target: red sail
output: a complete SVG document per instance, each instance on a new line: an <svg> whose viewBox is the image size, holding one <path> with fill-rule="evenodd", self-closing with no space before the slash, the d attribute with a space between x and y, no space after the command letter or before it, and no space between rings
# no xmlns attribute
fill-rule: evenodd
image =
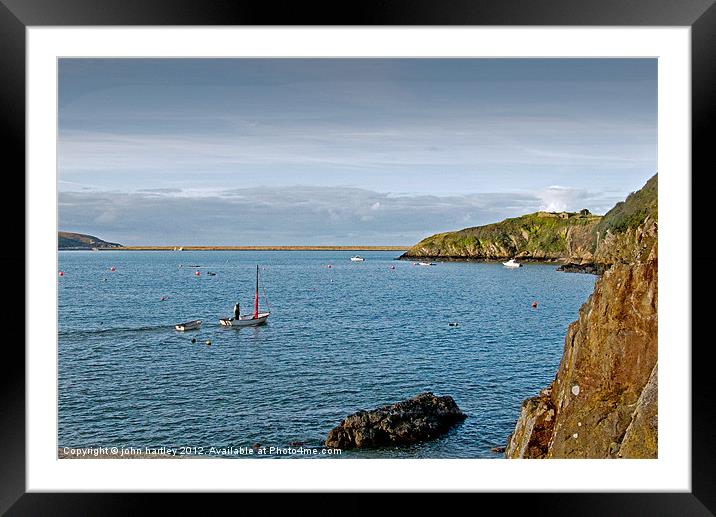
<svg viewBox="0 0 716 517"><path fill-rule="evenodd" d="M257 264L256 279L256 288L254 304L254 313L253 318L256 319L258 318L259 296L259 268Z"/></svg>

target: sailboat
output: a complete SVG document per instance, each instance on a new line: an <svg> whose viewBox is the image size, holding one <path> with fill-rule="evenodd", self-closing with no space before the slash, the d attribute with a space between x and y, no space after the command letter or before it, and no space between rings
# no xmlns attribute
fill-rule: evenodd
<svg viewBox="0 0 716 517"><path fill-rule="evenodd" d="M254 302L254 310L253 314L241 315L239 317L223 318L218 321L222 326L233 327L240 327L257 326L265 324L271 312L259 312L259 267L257 264L256 273L256 288Z"/></svg>

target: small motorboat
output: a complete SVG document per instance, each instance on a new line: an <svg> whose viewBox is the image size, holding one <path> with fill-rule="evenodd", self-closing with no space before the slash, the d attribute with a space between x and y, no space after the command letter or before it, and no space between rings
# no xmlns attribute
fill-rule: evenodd
<svg viewBox="0 0 716 517"><path fill-rule="evenodd" d="M350 260L354 262L361 262L365 260L363 257L357 255L350 258Z"/></svg>
<svg viewBox="0 0 716 517"><path fill-rule="evenodd" d="M193 321L189 321L175 325L175 329L178 331L195 330L199 328L202 322L201 320L191 320Z"/></svg>
<svg viewBox="0 0 716 517"><path fill-rule="evenodd" d="M215 272L207 271L207 275L210 276L216 276L216 273Z"/></svg>
<svg viewBox="0 0 716 517"><path fill-rule="evenodd" d="M502 265L508 268L515 268L522 267L522 264L516 262L514 258L513 258L506 262L501 263L504 264Z"/></svg>
<svg viewBox="0 0 716 517"><path fill-rule="evenodd" d="M417 264L421 266L432 266L437 264L433 262L432 262L418 262Z"/></svg>

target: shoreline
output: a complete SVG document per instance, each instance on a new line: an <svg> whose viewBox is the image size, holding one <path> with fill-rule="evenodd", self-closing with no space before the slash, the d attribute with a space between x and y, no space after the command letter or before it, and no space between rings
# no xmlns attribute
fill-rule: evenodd
<svg viewBox="0 0 716 517"><path fill-rule="evenodd" d="M574 262L568 258L519 258L520 264L535 265L557 265L557 271L569 273L590 274L601 276L604 270L603 266L592 262L578 263ZM508 259L510 257L497 258L457 257L411 257L401 256L394 259L395 260L413 262L426 261L447 262L479 263L498 264Z"/></svg>
<svg viewBox="0 0 716 517"><path fill-rule="evenodd" d="M492 258L472 257L450 256L400 256L395 259L397 260L414 262L425 261L452 262L465 262L488 263L500 263L515 257ZM564 258L545 258L541 259L535 258L524 258L516 257L520 263L537 264L561 264L568 263L570 259Z"/></svg>

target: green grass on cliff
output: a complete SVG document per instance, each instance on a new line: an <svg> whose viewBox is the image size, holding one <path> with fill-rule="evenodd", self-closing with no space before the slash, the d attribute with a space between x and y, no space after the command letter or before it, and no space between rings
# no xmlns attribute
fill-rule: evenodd
<svg viewBox="0 0 716 517"><path fill-rule="evenodd" d="M635 228L641 224L647 216L658 221L658 179L656 173L641 189L630 194L625 201L617 203L602 219L597 225L596 230L602 237L607 230L613 233L618 233L623 232L630 228Z"/></svg>
<svg viewBox="0 0 716 517"><path fill-rule="evenodd" d="M437 256L509 256L519 253L557 255L567 253L568 249L567 234L570 229L576 227L591 230L601 216L589 215L582 216L578 213L561 213L538 212L483 226L468 228L459 231L437 234L423 240L408 251L405 256L415 256L433 253Z"/></svg>
<svg viewBox="0 0 716 517"><path fill-rule="evenodd" d="M658 180L655 174L641 189L630 194L625 201L617 203L605 216L583 215L576 213L558 213L538 212L487 225L433 235L421 241L406 252L403 257L431 256L435 257L496 258L518 256L537 258L553 258L573 256L587 256L594 251L599 236L603 236L607 231L616 234L638 226L648 217L658 221Z"/></svg>

